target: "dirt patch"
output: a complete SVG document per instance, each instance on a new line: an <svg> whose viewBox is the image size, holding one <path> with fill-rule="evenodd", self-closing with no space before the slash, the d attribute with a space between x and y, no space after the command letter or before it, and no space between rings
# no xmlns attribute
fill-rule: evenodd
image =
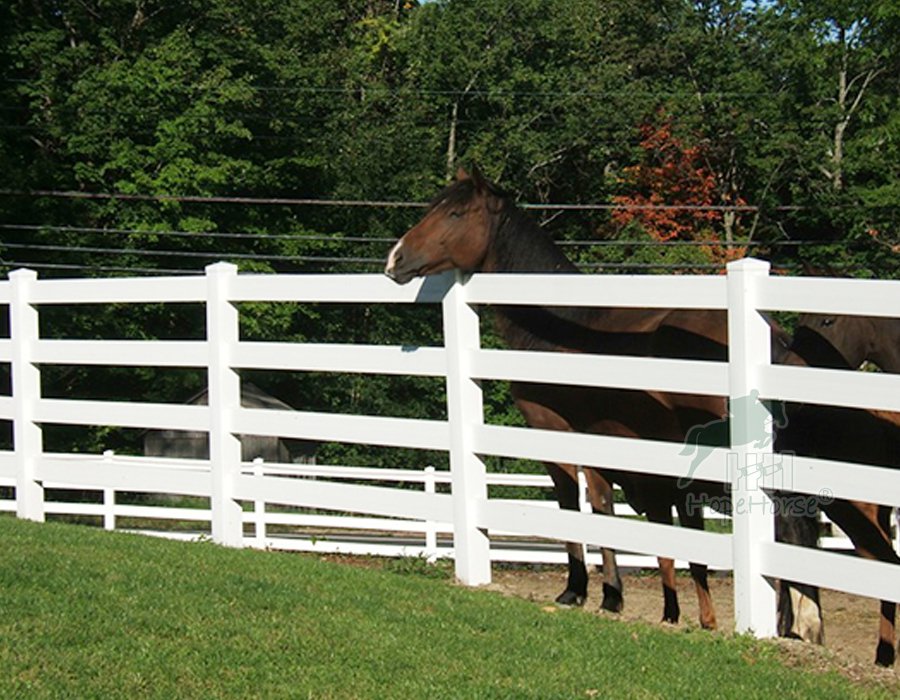
<svg viewBox="0 0 900 700"><path fill-rule="evenodd" d="M825 620L825 647L789 640L777 640L788 663L809 669L835 670L852 679L900 691L900 673L897 666L891 669L878 668L873 662L878 632L879 606L877 601L823 589L822 598ZM661 585L657 574L625 575L624 580L625 611L618 615L600 611L599 576L592 577L591 583L596 592L588 600L584 608L585 612L616 618L661 624L662 602ZM544 567L536 570L494 568L492 584L487 588L543 604L551 603L564 587L566 574L562 568ZM729 634L734 625L733 591L731 575L713 575L710 580L711 593L715 603L720 632L714 634ZM679 575L678 580L681 626L699 629L697 601L692 582L687 575Z"/></svg>

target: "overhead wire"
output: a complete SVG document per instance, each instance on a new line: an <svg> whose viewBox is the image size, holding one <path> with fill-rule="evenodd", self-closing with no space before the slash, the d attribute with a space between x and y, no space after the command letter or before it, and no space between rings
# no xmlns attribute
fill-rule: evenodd
<svg viewBox="0 0 900 700"><path fill-rule="evenodd" d="M428 203L420 201L396 200L340 199L206 195L143 194L56 190L21 190L4 188L0 190L0 196L14 196L133 201L169 201L187 203L301 206L364 207L383 208L426 208ZM517 205L524 209L555 211L609 211L613 210L710 211L755 212L762 210L769 211L799 211L807 208L800 205L778 205L770 207L762 207L758 205L682 204L582 203L536 203L522 202ZM860 205L866 208L880 208L884 205Z"/></svg>
<svg viewBox="0 0 900 700"><path fill-rule="evenodd" d="M36 232L83 233L99 235L188 238L250 240L257 242L278 241L311 242L325 242L333 244L356 243L386 245L396 242L396 237L382 236L348 236L341 234L318 234L296 233L278 234L263 232L188 231L77 226L61 226L45 224L22 224L0 223L0 230L16 230ZM562 247L638 247L643 246L668 247L725 245L722 240L673 240L661 241L653 239L563 239L555 241ZM733 245L774 247L808 245L833 245L835 241L823 240L787 240L770 241L736 241Z"/></svg>
<svg viewBox="0 0 900 700"><path fill-rule="evenodd" d="M281 85L246 83L243 87L265 93L347 94L353 96L361 94L386 94L394 96L445 96L454 97L477 96L521 96L530 97L539 96L559 98L588 98L607 99L611 97L641 98L678 97L694 101L701 97L740 98L756 99L774 95L779 91L704 90L686 89L681 90L639 89L622 88L616 89L582 89L578 90L564 89L467 88L429 88L408 86L402 87L396 86L357 84L321 86L313 85ZM195 83L185 83L179 86L184 89L213 91L218 85ZM33 79L0 76L1 81L16 84L29 84Z"/></svg>

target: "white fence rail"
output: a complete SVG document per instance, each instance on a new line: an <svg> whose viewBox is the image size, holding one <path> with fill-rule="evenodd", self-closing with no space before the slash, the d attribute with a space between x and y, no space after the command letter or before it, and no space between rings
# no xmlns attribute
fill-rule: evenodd
<svg viewBox="0 0 900 700"><path fill-rule="evenodd" d="M431 561L454 556L451 524L432 520L392 519L340 513L322 514L275 507L257 500L243 514L245 546L266 549L367 556L418 557ZM171 539L200 540L210 536L211 509L207 506L183 507L167 498L155 503L141 498L141 505L121 503L122 493L111 487L88 492L77 501L44 500L45 515L89 517L108 530L122 529ZM450 473L429 466L419 470L304 465L268 464L259 458L241 468L247 474L357 482L386 482L421 487L425 493L436 493L438 485L450 485ZM560 565L567 562L567 554L563 544L492 531L490 557L493 562ZM527 500L533 506L556 508L550 476L535 474L489 473L486 478L488 486L518 487L547 497ZM842 551L853 549L851 541L821 513L821 522L834 531L820 540L823 550ZM652 555L618 552L618 565L625 569L655 568L658 560ZM147 459L118 455L106 450L102 458L107 467L124 466L146 463ZM730 529L730 517L707 507L703 509L706 522L720 522L723 530ZM639 517L630 506L618 499L613 508L617 517ZM586 482L580 474L580 512L590 513ZM597 546L584 552L588 565L602 565L602 554ZM0 499L0 512L16 513L16 499ZM72 484L44 482L44 489L84 488ZM67 455L59 459L96 461L96 457ZM676 568L687 569L688 560L675 560ZM14 486L14 479L0 479L0 486ZM180 528L161 524L178 521ZM174 467L176 460L154 460L171 463Z"/></svg>
<svg viewBox="0 0 900 700"><path fill-rule="evenodd" d="M511 379L726 395L736 400L757 391L761 397L900 411L900 376L770 366L768 330L758 311L811 311L900 317L900 282L770 278L765 263L742 261L730 265L727 277L644 277L483 275L464 280L445 276L399 287L381 276L238 276L233 265L210 265L205 279L38 280L32 271L15 271L0 287L0 303L10 306L10 338L0 340L0 363L9 364L13 395L0 398L0 420L12 421L14 450L0 453L0 484L15 484L15 510L20 517L38 520L73 505L46 502L45 489L58 486L102 491L104 503L78 506L85 514L101 515L108 528L119 518L159 518L161 509L177 519L211 522L211 538L226 545L289 546L277 527L330 525L326 515L290 513L264 504L358 513L360 529L421 533L425 540L416 553L439 555L451 540L458 578L472 585L489 581L491 558L502 554L507 535L577 541L651 555L668 556L735 570L736 627L763 635L774 634L774 576L875 597L895 598L900 586L900 567L775 544L770 505L760 482L749 477L780 463L769 453L742 445L715 449L694 474L694 478L730 484L734 508L732 533L694 532L622 518L604 518L529 502L488 498L488 487L502 476L487 473L482 455L556 461L680 477L688 473L691 458L679 455L681 445L591 435L558 433L484 424L480 379ZM482 350L475 305L495 303L726 309L729 322L729 363ZM245 342L239 339L237 303L251 301L317 303L441 303L444 321L444 348L385 347ZM239 373L242 369L372 373L447 377L447 421L241 408ZM321 467L317 478L290 478L286 466L241 463L239 434L450 451L450 472L422 473L422 491L336 482L322 476L345 476L333 467ZM204 303L208 338L202 341L53 340L40 338L39 311L45 306L79 304ZM208 373L209 406L41 398L41 367L54 364L119 366L196 367ZM42 427L45 423L207 431L211 459L195 460L49 454L42 450ZM896 505L900 502L900 471L796 457L791 466L791 490ZM177 493L207 498L203 508L155 509L117 504L113 491ZM733 427L747 420L733 400ZM377 482L410 476L379 471ZM427 486L447 478L450 489Z"/></svg>

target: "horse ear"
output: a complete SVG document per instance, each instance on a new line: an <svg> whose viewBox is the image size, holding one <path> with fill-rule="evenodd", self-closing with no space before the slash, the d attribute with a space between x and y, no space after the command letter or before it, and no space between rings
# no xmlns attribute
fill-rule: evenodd
<svg viewBox="0 0 900 700"><path fill-rule="evenodd" d="M462 181L470 179L469 173L461 166L457 169L456 176L456 181Z"/></svg>
<svg viewBox="0 0 900 700"><path fill-rule="evenodd" d="M477 191L483 193L488 189L488 184L487 180L477 165L473 164L472 169L471 178L475 185Z"/></svg>

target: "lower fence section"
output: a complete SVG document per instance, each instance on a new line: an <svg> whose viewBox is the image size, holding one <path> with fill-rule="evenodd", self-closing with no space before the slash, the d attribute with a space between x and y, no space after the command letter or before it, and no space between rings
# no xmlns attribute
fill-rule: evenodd
<svg viewBox="0 0 900 700"><path fill-rule="evenodd" d="M245 465L237 489L244 505L244 547L335 554L436 559L454 557L449 473L429 467L417 470L255 463ZM585 554L588 565L601 565L600 541L616 548L619 566L628 569L656 569L657 557L627 551L638 543L675 559L677 568L687 568L690 554L717 570L731 569L731 547L724 535L730 532L730 518L710 509L705 512L708 532L695 532L642 523L624 501L615 503L616 519L594 516L586 522L578 513L560 511L552 497L552 481L543 474L488 474L489 486L515 487L528 493L528 499L491 499L483 504L481 519L490 536L492 562L561 565L568 561L563 539L587 542ZM210 538L209 469L204 463L119 456L107 452L103 456L47 455L41 471L47 496L43 509L47 517L175 539L198 540ZM860 580L842 573L859 562L815 558L821 554L775 544L765 559L766 572L775 577L785 575L800 557L809 557L819 585L833 588L836 581ZM852 550L851 542L823 514L826 534L821 541L822 548L834 552ZM0 475L0 512L16 512L15 479ZM581 483L581 512L590 513L585 484ZM870 587L860 582L847 591L871 596ZM341 512L340 507L351 500L364 514ZM900 576L890 565L878 564L880 575ZM587 522L596 539L575 536ZM895 543L900 552L900 532ZM90 478L83 474L90 464Z"/></svg>

